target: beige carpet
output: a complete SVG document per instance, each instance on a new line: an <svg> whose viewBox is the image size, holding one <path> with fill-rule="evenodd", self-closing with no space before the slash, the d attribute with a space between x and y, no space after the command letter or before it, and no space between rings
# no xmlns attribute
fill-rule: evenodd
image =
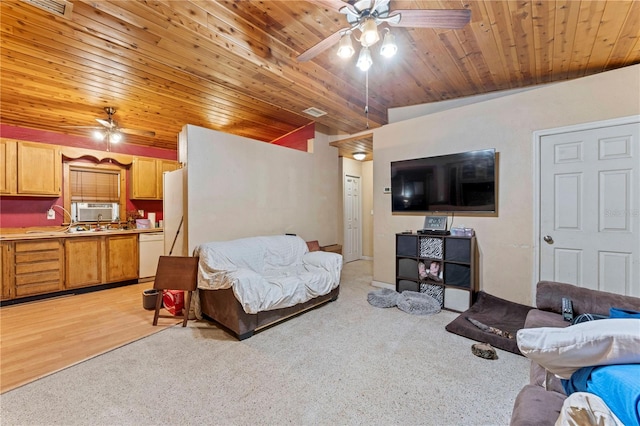
<svg viewBox="0 0 640 426"><path fill-rule="evenodd" d="M528 380L528 359L498 349L499 360L486 360L471 355L472 340L446 332L443 327L458 315L445 311L433 316L413 316L394 308L375 308L368 304L366 296L371 289L371 261L357 261L345 265L340 296L337 301L268 329L240 342L210 324L193 322L188 329L175 326L2 395L2 425L63 424L120 425L185 424L226 425L335 424L403 425L508 425L515 395Z"/></svg>

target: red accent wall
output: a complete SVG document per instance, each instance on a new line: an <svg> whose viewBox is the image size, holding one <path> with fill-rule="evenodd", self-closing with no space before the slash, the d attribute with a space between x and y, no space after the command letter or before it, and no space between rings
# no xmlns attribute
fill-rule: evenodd
<svg viewBox="0 0 640 426"><path fill-rule="evenodd" d="M47 220L46 215L47 210L54 204L62 205L62 197L32 197L0 196L0 228L15 228L49 226L58 226L68 219L61 209L55 208L56 220ZM6 138L97 150L104 151L104 144L88 137L75 136L52 132L0 124L0 136ZM111 145L111 152L172 160L177 160L177 151L122 143L118 145ZM162 201L153 201L131 200L129 194L129 185L127 185L127 203L126 210L143 209L147 218L147 212L156 212L156 220L162 219ZM129 171L127 171L127 182L129 182Z"/></svg>
<svg viewBox="0 0 640 426"><path fill-rule="evenodd" d="M292 132L277 139L271 142L273 144L283 146L307 152L307 140L315 138L315 121L309 124Z"/></svg>

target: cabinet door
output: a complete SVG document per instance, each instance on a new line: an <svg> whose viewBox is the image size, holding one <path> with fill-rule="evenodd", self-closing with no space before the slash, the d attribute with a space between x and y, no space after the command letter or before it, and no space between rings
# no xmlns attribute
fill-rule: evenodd
<svg viewBox="0 0 640 426"><path fill-rule="evenodd" d="M158 160L159 165L158 168L159 170L157 187L158 189L158 198L161 199L163 198L163 176L164 172L174 171L178 169L178 163L174 161L166 160Z"/></svg>
<svg viewBox="0 0 640 426"><path fill-rule="evenodd" d="M115 282L129 280L138 278L138 235L115 235L105 237L106 265L106 282Z"/></svg>
<svg viewBox="0 0 640 426"><path fill-rule="evenodd" d="M159 199L158 184L158 162L154 158L134 157L131 169L131 199Z"/></svg>
<svg viewBox="0 0 640 426"><path fill-rule="evenodd" d="M12 249L13 247L11 243L5 242L0 243L0 299L3 300L11 299L13 297L15 284L13 254Z"/></svg>
<svg viewBox="0 0 640 426"><path fill-rule="evenodd" d="M2 165L2 170L0 170L0 194L15 194L17 191L17 146L16 141L3 139L0 139L0 165Z"/></svg>
<svg viewBox="0 0 640 426"><path fill-rule="evenodd" d="M76 238L68 238L65 242L65 288L75 288L99 284L102 283L102 237L83 237Z"/></svg>
<svg viewBox="0 0 640 426"><path fill-rule="evenodd" d="M28 195L53 195L57 196L61 195L61 178L62 162L60 150L58 146L24 142L17 142L17 155L18 159L17 170L17 177L18 193Z"/></svg>

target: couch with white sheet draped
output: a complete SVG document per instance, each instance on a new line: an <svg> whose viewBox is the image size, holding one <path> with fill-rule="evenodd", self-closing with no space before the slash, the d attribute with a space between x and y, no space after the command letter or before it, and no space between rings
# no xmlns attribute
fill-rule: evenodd
<svg viewBox="0 0 640 426"><path fill-rule="evenodd" d="M309 252L307 245L301 237L289 235L251 237L228 241L209 242L195 247L194 256L199 256L198 290L195 299L195 314L200 318L204 315L216 321L232 332L241 340L251 336L253 332L323 303L337 299L342 267L342 255L320 251Z"/></svg>

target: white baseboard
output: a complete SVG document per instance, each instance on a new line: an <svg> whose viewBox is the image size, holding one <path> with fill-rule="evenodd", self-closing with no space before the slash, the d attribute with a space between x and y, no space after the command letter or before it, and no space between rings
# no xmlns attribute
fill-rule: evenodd
<svg viewBox="0 0 640 426"><path fill-rule="evenodd" d="M394 284L390 284L385 282L376 281L372 281L371 285L375 287L386 288L394 290L396 289Z"/></svg>
<svg viewBox="0 0 640 426"><path fill-rule="evenodd" d="M373 261L373 257L369 256L362 256L361 255L360 260L364 260Z"/></svg>

